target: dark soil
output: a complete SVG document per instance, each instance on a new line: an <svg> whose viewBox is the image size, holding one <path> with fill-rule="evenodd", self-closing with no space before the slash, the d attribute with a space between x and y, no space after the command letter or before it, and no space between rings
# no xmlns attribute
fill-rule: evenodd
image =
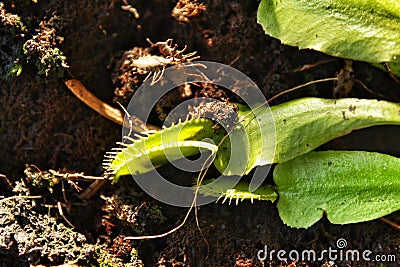
<svg viewBox="0 0 400 267"><path fill-rule="evenodd" d="M93 181L65 174L102 175L102 158L121 138L121 127L106 119L80 102L64 85L65 79L79 79L88 89L105 102L118 107L113 101L115 90L120 86L129 84L133 93L146 74L137 81L119 69L118 61L124 52L137 47L150 47L147 38L156 43L170 38L181 47L187 45L187 53L195 51L202 59L230 65L248 75L268 98L286 89L317 79L334 77L344 65L343 59L329 57L321 53L281 45L279 41L267 36L256 22L257 1L205 0L206 10L199 9L193 16L170 16L177 1L129 1L141 16L137 20L133 13L121 8L129 3L116 0L84 0L80 1L34 0L4 1L6 11L20 16L28 28L23 38L2 24L1 58L20 62L23 67L20 77L0 79L0 195L7 197L15 195L44 196L39 199L15 199L1 204L1 215L12 213L16 216L0 221L0 266L56 265L65 263L83 265L124 266L187 266L383 266L373 262L318 261L314 262L271 261L259 262L256 253L267 245L269 250L321 250L335 247L338 238L346 238L349 249L370 250L377 254L395 255L397 260L384 266L400 266L400 241L399 230L379 220L351 225L332 225L325 218L308 229L293 229L285 226L279 218L275 204L265 202L243 203L237 206L214 204L199 208L198 216L201 232L192 216L183 228L166 237L152 240L126 241L123 236L158 234L170 230L183 220L188 209L170 207L154 200L141 191L128 176L115 185L106 184L93 196L83 199L81 193L91 185ZM400 157L399 127L378 127L356 132L325 145L320 149L358 149L383 152ZM353 62L355 77L377 94L367 91L356 82L348 97L387 99L394 102L400 102L400 85L387 74L363 62ZM67 69L57 68L46 77L35 64L35 54L27 56L21 52L23 42L39 32L41 22L46 22L47 30L57 31L50 38L48 49L58 47L66 57ZM165 113L183 99L198 96L208 96L226 100L232 97L221 89L204 85L190 94L171 101L163 101L150 123L159 125ZM280 97L273 104L305 96L333 98L333 83L320 83ZM42 241L18 243L14 235L27 235L33 231L43 237ZM160 169L171 178L186 179L187 174L177 172L168 165ZM299 71L304 66L328 59L332 61ZM385 217L400 224L400 212ZM59 244L50 233L51 229L58 234ZM65 230L70 224L75 225L75 230ZM58 245L64 249L55 256ZM150 53L161 53L153 48ZM33 221L32 216L44 222ZM8 69L4 61L0 66ZM48 221L56 217L57 222ZM2 69L0 75L8 72Z"/></svg>

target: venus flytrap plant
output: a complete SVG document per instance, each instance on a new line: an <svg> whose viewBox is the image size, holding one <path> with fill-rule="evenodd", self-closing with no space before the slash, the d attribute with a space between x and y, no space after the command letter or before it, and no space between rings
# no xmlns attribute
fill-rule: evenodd
<svg viewBox="0 0 400 267"><path fill-rule="evenodd" d="M264 114L268 112L267 108L261 106L252 113L246 106L238 105L239 122L227 138L223 138L224 132L216 131L212 120L201 118L190 119L144 137L139 137L112 154L106 165L115 182L123 175L146 173L168 162L165 152L172 154L174 159L199 153L199 148L206 148L216 155L214 163L218 170L226 176L214 183L205 182L198 189L199 193L237 202L244 199L275 200L279 195L278 208L282 220L291 227L307 228L320 219L324 211L333 223L351 223L375 219L399 209L400 183L399 175L400 159L377 153L344 151L310 152L319 146L333 139L347 134L354 130L377 125L387 124L400 125L400 104L377 100L304 98L271 107L276 129L276 146L274 155L264 153L259 148L268 146L268 132L270 128L271 119L263 120ZM246 184L241 181L233 187L227 185L231 175L241 176L248 173L258 165L278 163L273 174L275 185L265 185L250 193ZM243 153L242 160L230 166L231 152L230 139L233 135L249 145ZM217 146L201 140L205 138L212 138ZM261 138L264 129L266 134ZM344 203L352 203L345 207ZM265 142L263 147L259 142Z"/></svg>

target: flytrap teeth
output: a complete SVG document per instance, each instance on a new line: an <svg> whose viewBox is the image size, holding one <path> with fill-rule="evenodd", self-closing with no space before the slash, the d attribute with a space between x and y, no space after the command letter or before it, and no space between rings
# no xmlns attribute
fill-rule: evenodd
<svg viewBox="0 0 400 267"><path fill-rule="evenodd" d="M216 204L219 200L223 199L221 203L221 204L225 204L229 199L228 204L229 205L231 205L233 199L234 199L234 203L238 206L239 202L243 202L245 199L249 199L252 205L253 203L254 205L254 199L262 200L261 199L261 195L257 195L251 194L247 195L246 193L240 192L236 192L236 190L234 189L229 189L224 192L221 192L217 200L216 199Z"/></svg>
<svg viewBox="0 0 400 267"><path fill-rule="evenodd" d="M107 159L112 160L115 158L115 155L111 155L107 153L108 154L104 155L104 160L109 160Z"/></svg>
<svg viewBox="0 0 400 267"><path fill-rule="evenodd" d="M125 138L133 142L137 141L139 139L147 138L148 138L148 135L141 135L136 133L135 132L134 137L139 138L137 139L130 138L132 137L126 136Z"/></svg>
<svg viewBox="0 0 400 267"><path fill-rule="evenodd" d="M225 196L221 203L222 204L224 204L228 198L229 197Z"/></svg>
<svg viewBox="0 0 400 267"><path fill-rule="evenodd" d="M113 151L109 151L105 153L107 154L105 155L115 155L119 154L119 152Z"/></svg>
<svg viewBox="0 0 400 267"><path fill-rule="evenodd" d="M238 203L240 202L238 201L243 202L244 198L245 199L243 196L241 198L239 195L236 197L236 205L240 204Z"/></svg>
<svg viewBox="0 0 400 267"><path fill-rule="evenodd" d="M158 130L147 130L147 131L140 133L142 134L146 137L148 137L158 132Z"/></svg>
<svg viewBox="0 0 400 267"><path fill-rule="evenodd" d="M126 147L130 144L128 144L121 142L116 142L116 144L122 146ZM110 150L121 149L125 149L123 148L113 148Z"/></svg>
<svg viewBox="0 0 400 267"><path fill-rule="evenodd" d="M124 136L123 139L130 140L128 141L135 142L139 140L137 139L135 139L129 136ZM134 135L136 136L140 139L144 137L136 134ZM130 145L128 144L123 144L126 145Z"/></svg>
<svg viewBox="0 0 400 267"><path fill-rule="evenodd" d="M223 196L223 194L220 194L220 195L216 201L216 204ZM208 194L211 195L211 193ZM223 204L222 201L221 203Z"/></svg>
<svg viewBox="0 0 400 267"><path fill-rule="evenodd" d="M223 201L222 202L223 205L226 201L227 200L229 199L228 205L231 205L232 197L227 195L226 195Z"/></svg>
<svg viewBox="0 0 400 267"><path fill-rule="evenodd" d="M104 172L104 174L109 175L111 175L115 173L115 170L114 170L110 168L106 168Z"/></svg>

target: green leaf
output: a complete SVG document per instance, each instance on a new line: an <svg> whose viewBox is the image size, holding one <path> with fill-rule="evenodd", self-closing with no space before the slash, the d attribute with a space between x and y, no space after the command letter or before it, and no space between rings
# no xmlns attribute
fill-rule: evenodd
<svg viewBox="0 0 400 267"><path fill-rule="evenodd" d="M303 98L272 107L277 134L275 158L274 162L278 163L287 161L308 152L333 139L347 134L354 130L378 125L389 124L400 124L400 104L384 101L360 99L351 98L334 100L335 99L308 98Z"/></svg>
<svg viewBox="0 0 400 267"><path fill-rule="evenodd" d="M218 150L215 166L226 175L243 175L243 163L245 167L245 174L249 173L254 167L267 164L284 162L306 153L335 138L345 135L354 130L382 124L400 124L400 104L384 101L352 99L340 99L302 98L271 107L271 111L274 119L275 128L269 116L269 110L265 107L260 108L253 114L247 117L241 124L237 134L233 131L236 147L242 143L248 146L241 150L242 161L237 160L229 169L227 164L231 155L231 142L228 138ZM239 106L239 120L251 111L244 106ZM273 137L275 137L275 156L273 152ZM276 129L276 136L272 135L271 131ZM236 140L242 137L242 141Z"/></svg>
<svg viewBox="0 0 400 267"><path fill-rule="evenodd" d="M322 152L312 152L287 162L277 165L274 171L274 179L279 196L278 205L279 214L284 223L292 227L301 228L308 228L320 219L325 211L329 220L335 224L343 224L354 223L371 220L384 216L400 209L400 159L387 155L372 152L350 151L326 151Z"/></svg>
<svg viewBox="0 0 400 267"><path fill-rule="evenodd" d="M114 152L109 152L107 158L103 163L105 170L114 177L113 182L116 183L121 175L143 174L163 165L170 161L200 153L199 148L210 150L213 154L218 150L217 146L208 142L201 140L213 137L213 122L208 119L198 118L188 120L169 127L147 136L137 136L137 139L128 138L132 143L122 144L124 148L116 148Z"/></svg>
<svg viewBox="0 0 400 267"><path fill-rule="evenodd" d="M259 7L257 18L259 23L267 34L279 39L285 44L296 46L300 48L311 48L334 56L372 62L385 62L400 61L400 2L391 0L283 0L262 0Z"/></svg>

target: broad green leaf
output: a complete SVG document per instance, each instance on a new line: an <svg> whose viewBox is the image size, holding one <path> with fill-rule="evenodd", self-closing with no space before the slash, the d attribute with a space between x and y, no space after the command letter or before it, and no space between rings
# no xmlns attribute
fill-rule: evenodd
<svg viewBox="0 0 400 267"><path fill-rule="evenodd" d="M185 121L146 136L137 136L137 139L128 138L132 143L121 144L124 147L115 149L115 152L109 152L108 157L103 164L107 172L114 177L113 182L116 183L121 175L143 174L163 165L170 161L200 153L199 148L210 150L213 154L218 150L217 146L201 140L213 137L213 128L214 123L209 119L197 118Z"/></svg>
<svg viewBox="0 0 400 267"><path fill-rule="evenodd" d="M246 164L245 174L249 173L255 166L284 162L306 153L333 139L347 134L354 130L382 124L400 124L400 104L384 101L352 99L340 99L302 98L271 107L271 111L274 118L272 122L268 115L270 111L264 107L256 110L255 115L259 120L254 120L254 114L246 117L245 121L240 126L245 128L246 136L243 130L235 138L241 138L248 146L242 153L249 158L247 162L238 162L233 167L227 168L231 153L229 138L224 142L217 153L217 157L214 163L219 170L227 175L243 175L242 169L237 164ZM245 106L239 106L239 119L250 112ZM275 155L273 151L271 133L271 129L276 129L275 142ZM275 127L270 127L274 120ZM236 144L241 144L236 139ZM266 113L266 119L263 118Z"/></svg>
<svg viewBox="0 0 400 267"><path fill-rule="evenodd" d="M311 152L295 159L277 165L274 171L274 179L279 197L278 204L279 215L285 224L297 228L308 228L320 219L325 211L329 220L335 224L343 224L354 223L371 220L384 216L400 209L400 159L388 155L370 152L352 151L325 151L323 152Z"/></svg>
<svg viewBox="0 0 400 267"><path fill-rule="evenodd" d="M294 0L262 0L259 7L257 18L259 23L267 34L279 39L285 44L296 46L300 48L311 48L334 56L370 62L391 62L400 60L400 2L391 0Z"/></svg>
<svg viewBox="0 0 400 267"><path fill-rule="evenodd" d="M287 161L308 152L333 139L347 134L354 130L378 125L389 124L400 124L400 104L384 101L360 99L349 98L347 99L338 99L304 98L271 107L276 127L276 145L275 158L274 162L278 163Z"/></svg>

